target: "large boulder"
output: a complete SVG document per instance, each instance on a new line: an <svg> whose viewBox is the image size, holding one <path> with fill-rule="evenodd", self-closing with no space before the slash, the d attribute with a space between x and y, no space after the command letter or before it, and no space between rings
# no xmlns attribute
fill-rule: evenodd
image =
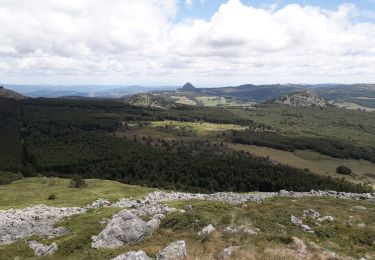
<svg viewBox="0 0 375 260"><path fill-rule="evenodd" d="M159 252L156 256L158 260L176 260L185 259L187 255L186 246L185 241L181 240L179 241L177 241L170 244Z"/></svg>
<svg viewBox="0 0 375 260"><path fill-rule="evenodd" d="M55 242L50 245L45 245L36 241L29 241L29 247L34 250L34 254L37 256L46 256L53 255L58 249L58 247L56 243Z"/></svg>
<svg viewBox="0 0 375 260"><path fill-rule="evenodd" d="M163 216L164 215L157 215L147 223L134 214L128 211L129 210L124 210L114 216L109 222L103 231L97 236L93 236L92 239L93 240L92 245L93 248L116 248L125 245L133 244L142 240L149 234L158 227Z"/></svg>
<svg viewBox="0 0 375 260"><path fill-rule="evenodd" d="M131 251L118 256L110 260L151 260L144 251L140 250L138 251Z"/></svg>

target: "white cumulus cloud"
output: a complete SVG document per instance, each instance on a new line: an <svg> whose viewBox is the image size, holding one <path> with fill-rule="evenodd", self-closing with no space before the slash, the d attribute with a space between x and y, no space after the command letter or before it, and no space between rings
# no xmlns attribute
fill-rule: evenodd
<svg viewBox="0 0 375 260"><path fill-rule="evenodd" d="M189 80L204 84L221 85L243 83L308 82L352 82L375 81L375 24L359 19L363 12L352 5L342 4L335 10L326 10L316 6L305 6L293 4L280 8L260 9L245 5L238 0L230 0L221 6L210 19L192 19L177 23L175 19L179 6L178 0L109 0L0 0L0 81L26 82L37 83L45 78L48 83L66 78L70 83L92 83L99 79L107 83L174 84Z"/></svg>

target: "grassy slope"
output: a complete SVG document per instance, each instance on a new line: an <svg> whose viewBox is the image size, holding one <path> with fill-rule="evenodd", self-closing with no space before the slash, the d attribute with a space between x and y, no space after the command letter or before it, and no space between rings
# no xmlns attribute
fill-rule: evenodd
<svg viewBox="0 0 375 260"><path fill-rule="evenodd" d="M232 144L227 144L231 149L247 151L255 155L265 157L269 156L271 160L299 168L307 168L311 171L319 174L328 175L339 178L345 177L347 179L364 183L371 183L375 186L375 176L366 174L375 174L375 164L367 161L350 159L350 160L332 158L332 157L322 155L316 152L304 151L289 152L266 147L261 147L252 145ZM352 170L353 174L349 176L344 176L336 173L336 168L342 165L348 166Z"/></svg>
<svg viewBox="0 0 375 260"><path fill-rule="evenodd" d="M25 179L17 181L5 186L0 186L0 209L6 209L15 207L20 208L37 204L44 204L62 207L75 206L84 206L101 197L107 198L112 201L116 201L121 198L126 197L140 198L154 189L128 185L112 181L91 179L86 181L87 187L79 189L69 188L69 179L51 178L25 178ZM49 194L55 194L58 198L55 200L48 200Z"/></svg>
<svg viewBox="0 0 375 260"><path fill-rule="evenodd" d="M288 247L292 236L296 236L307 242L314 242L320 247L331 250L342 255L348 255L358 258L368 254L374 257L375 247L375 205L371 203L347 200L312 198L295 199L281 198L274 198L261 203L248 203L246 208L230 206L222 203L202 201L169 202L171 206L181 208L189 204L193 205L193 211L185 213L173 213L167 216L159 229L145 240L132 246L126 246L113 250L95 250L90 247L92 235L96 235L105 227L98 222L105 217L109 217L119 210L111 208L92 210L85 214L71 217L58 224L67 227L71 232L64 236L49 240L42 237L35 237L31 238L48 244L54 242L58 243L59 249L55 256L44 259L109 259L124 252L141 249L145 251L151 256L172 241L183 239L187 242L187 246L190 259L213 259L226 247L233 245L240 245L245 247L237 254L247 260L254 256L258 259L291 259L279 255L277 249ZM290 222L290 215L301 217L303 209L312 208L324 215L330 215L336 217L337 221L333 223L327 223L317 226L306 220L305 222L313 227L317 235L304 233ZM0 259L13 259L16 255L21 259L34 259L32 250L28 248L23 239L13 244L0 247ZM10 201L15 187L19 190L35 187L48 190L48 186L37 184L42 182L42 179L31 178L3 187L2 199ZM260 235L255 236L233 235L224 235L221 230L227 225L251 225L261 229ZM114 193L118 196L139 196L145 193L145 188L124 185L111 183L114 187ZM197 238L197 232L208 223L214 224L218 230L211 236L204 240ZM107 190L107 181L96 181L89 184L88 188L98 194L110 196ZM80 200L76 201L76 195L68 192L63 204L80 205L87 203ZM55 189L66 189L66 180L58 180ZM367 210L352 210L353 205L359 205L366 206ZM349 227L344 224L351 215L353 226ZM23 206L25 202L17 200L13 206ZM357 227L357 223L365 223L367 227L362 229ZM61 201L51 201L51 205L61 206ZM86 199L97 197L86 194ZM121 194L115 190L122 187Z"/></svg>

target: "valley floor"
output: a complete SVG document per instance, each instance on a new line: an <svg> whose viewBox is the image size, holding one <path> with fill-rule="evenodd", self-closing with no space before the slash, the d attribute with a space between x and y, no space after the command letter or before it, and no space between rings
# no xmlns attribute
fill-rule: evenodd
<svg viewBox="0 0 375 260"><path fill-rule="evenodd" d="M277 197L266 193L258 193L206 195L154 192L154 189L128 185L110 181L96 180L87 180L87 187L77 189L69 187L69 180L54 178L27 178L0 187L0 214L15 214L10 208L22 208L39 204L57 207L81 207L83 212L63 218L54 226L66 228L69 232L58 237L36 236L22 238L13 243L0 246L0 259L38 259L28 245L28 241L34 240L50 246L54 241L58 247L57 253L42 259L110 259L128 251L143 250L150 258L173 241L185 240L188 259L220 259L224 249L234 245L232 259L369 259L375 258L375 193L357 196L368 200L360 200L337 198L330 196L302 196L298 193L281 192ZM155 230L144 236L142 241L129 245L120 246L114 249L107 248L99 249L92 248L93 236L97 236L105 229L108 222L117 212L132 212L142 220L147 221L158 212L165 215ZM204 236L199 236L198 231L210 224L215 228L213 232ZM110 202L92 207L86 207L100 197L105 198ZM7 223L0 222L0 232L4 232ZM304 232L304 225L308 226L313 232ZM50 194L57 196L55 200L47 200ZM218 199L214 201L206 199L213 196ZM296 223L295 218L304 223Z"/></svg>

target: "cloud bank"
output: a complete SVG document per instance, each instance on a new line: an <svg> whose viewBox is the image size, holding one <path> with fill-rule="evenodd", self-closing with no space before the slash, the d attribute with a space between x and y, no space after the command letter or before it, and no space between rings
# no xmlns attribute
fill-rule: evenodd
<svg viewBox="0 0 375 260"><path fill-rule="evenodd" d="M0 0L0 81L10 81L18 83L65 83L92 83L99 82L109 84L176 84L188 80L205 84L220 85L250 82L254 83L289 82L375 82L375 24L361 20L362 12L352 5L343 4L335 10L326 10L319 7L294 4L278 9L259 9L244 5L238 0L230 0L221 6L209 20L186 20L176 23L175 18L181 3L176 0L113 0L109 1L101 0Z"/></svg>

